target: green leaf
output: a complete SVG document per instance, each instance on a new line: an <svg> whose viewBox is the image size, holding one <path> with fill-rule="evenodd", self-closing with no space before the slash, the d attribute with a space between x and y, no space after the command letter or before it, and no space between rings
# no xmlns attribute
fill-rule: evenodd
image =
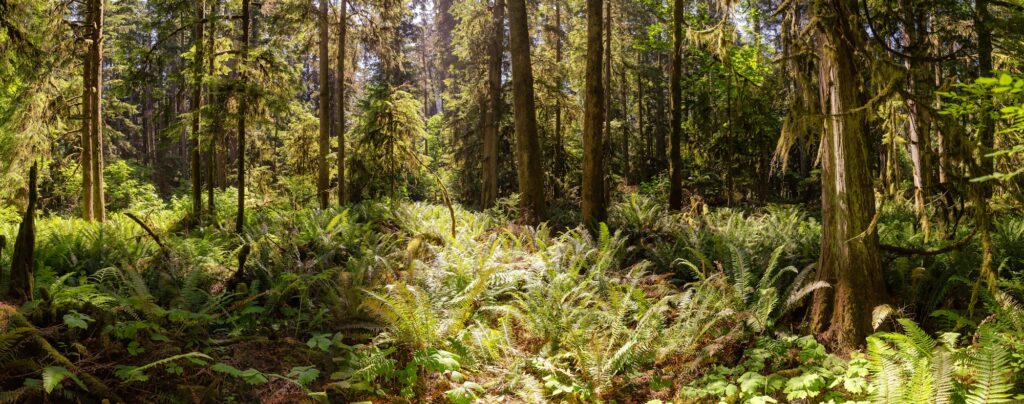
<svg viewBox="0 0 1024 404"><path fill-rule="evenodd" d="M89 316L85 314L80 313L72 309L69 313L64 315L63 318L64 323L70 328L79 328L84 330L88 328L88 323L96 321Z"/></svg>
<svg viewBox="0 0 1024 404"><path fill-rule="evenodd" d="M76 383L81 389L88 391L88 390L77 376L72 373L66 368L58 366L51 366L43 369L42 376L43 386L45 393L50 393L59 387L60 383L65 379L70 379Z"/></svg>
<svg viewBox="0 0 1024 404"><path fill-rule="evenodd" d="M318 333L313 335L306 343L308 347L313 348L317 348L325 352L329 351L332 344L331 338L331 334L327 333Z"/></svg>
<svg viewBox="0 0 1024 404"><path fill-rule="evenodd" d="M320 372L315 366L302 366L298 367L293 367L286 377L295 379L296 382L304 387L307 387L320 376Z"/></svg>

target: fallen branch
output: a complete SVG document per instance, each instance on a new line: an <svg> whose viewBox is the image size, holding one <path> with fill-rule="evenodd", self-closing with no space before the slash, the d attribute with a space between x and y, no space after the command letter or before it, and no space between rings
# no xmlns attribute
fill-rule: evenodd
<svg viewBox="0 0 1024 404"><path fill-rule="evenodd" d="M165 255L169 255L169 250L162 242L158 235L147 225L139 218L133 214L129 212L125 213L125 215L136 223L145 230L150 237L157 243L161 250Z"/></svg>
<svg viewBox="0 0 1024 404"><path fill-rule="evenodd" d="M929 250L903 247L887 245L883 244L880 246L883 251L900 255L909 255L932 256L939 255L954 251L959 250L966 246L972 241L979 230L975 229L972 233L955 243L945 247L934 250Z"/></svg>

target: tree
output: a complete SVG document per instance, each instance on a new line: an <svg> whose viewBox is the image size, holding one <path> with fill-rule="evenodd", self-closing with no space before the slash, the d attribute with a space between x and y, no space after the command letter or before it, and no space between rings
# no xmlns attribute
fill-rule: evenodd
<svg viewBox="0 0 1024 404"><path fill-rule="evenodd" d="M682 63L684 35L683 29L684 7L686 3L682 0L674 0L673 4L672 33L673 41L672 50L670 80L670 98L671 105L670 132L668 149L669 159L669 178L670 182L669 199L669 209L679 211L682 207L682 165L681 156L682 120Z"/></svg>
<svg viewBox="0 0 1024 404"><path fill-rule="evenodd" d="M191 104L192 114L190 147L191 151L190 162L190 174L192 189L192 213L195 220L199 220L202 213L202 187L200 137L201 123L201 104L203 93L202 89L204 70L203 62L205 5L205 1L200 0L195 3L195 18L193 36L193 44L195 51L193 58L193 90Z"/></svg>
<svg viewBox="0 0 1024 404"><path fill-rule="evenodd" d="M821 150L822 184L822 235L818 279L829 283L830 287L817 290L814 295L810 327L821 340L829 342L837 349L846 350L862 345L872 329L872 309L886 300L886 291L881 266L878 237L875 231L875 203L868 154L866 115L860 104L860 72L856 46L864 41L856 20L857 0L815 0L812 5L816 26L818 54L818 80L821 108L824 119Z"/></svg>
<svg viewBox="0 0 1024 404"><path fill-rule="evenodd" d="M330 145L330 126L331 126L329 73L330 69L329 40L328 7L328 0L319 0L318 24L319 28L319 145L317 158L318 168L317 194L321 209L327 209L329 202L329 186L330 178L327 156Z"/></svg>
<svg viewBox="0 0 1024 404"><path fill-rule="evenodd" d="M105 209L103 167L103 122L102 101L103 79L103 31L104 15L103 0L88 0L85 20L88 48L83 61L83 120L81 142L82 193L83 218L87 220L97 220L101 222L105 221Z"/></svg>
<svg viewBox="0 0 1024 404"><path fill-rule="evenodd" d="M488 46L487 85L487 102L486 109L483 113L483 181L481 195L481 208L487 208L493 206L498 194L498 153L499 125L502 115L502 103L501 99L505 20L505 0L494 0L491 10L491 28L492 32Z"/></svg>
<svg viewBox="0 0 1024 404"><path fill-rule="evenodd" d="M607 105L602 80L602 69L603 53L602 48L603 0L587 0L587 45L585 102L583 144L583 175L582 208L583 222L589 226L595 226L606 219L606 213L604 181L604 152L601 126L604 121Z"/></svg>
<svg viewBox="0 0 1024 404"><path fill-rule="evenodd" d="M346 127L346 102L347 72L346 68L347 44L347 33L348 27L347 14L348 0L341 0L339 6L339 30L337 66L337 115L339 125L337 157L338 161L338 205L344 205L348 200L345 171L346 145L345 139Z"/></svg>
<svg viewBox="0 0 1024 404"><path fill-rule="evenodd" d="M14 246L14 253L12 260L9 288L7 292L7 297L17 304L31 300L34 283L33 277L35 264L35 214L37 199L37 163L33 163L29 177L29 196L27 208L19 227Z"/></svg>
<svg viewBox="0 0 1024 404"><path fill-rule="evenodd" d="M104 127L102 101L103 87L103 58L104 0L92 0L90 4L94 20L91 61L92 67L91 72L94 76L92 83L91 120L90 128L92 132L91 137L91 143L93 179L92 183L93 195L92 205L94 218L100 222L105 222L104 167L104 150L103 131Z"/></svg>
<svg viewBox="0 0 1024 404"><path fill-rule="evenodd" d="M242 0L242 25L238 66L241 72L239 76L242 89L238 101L238 125L237 188L237 202L236 225L235 229L237 233L242 233L244 229L245 215L245 177L246 143L246 116L248 108L248 99L246 85L246 66L248 55L251 16L250 11L250 0Z"/></svg>
<svg viewBox="0 0 1024 404"><path fill-rule="evenodd" d="M452 38L456 23L455 19L451 12L451 9L453 0L435 0L437 10L435 18L436 21L437 39L438 44L435 48L439 54L440 62L440 69L438 80L439 84L438 89L439 93L443 94L447 89L445 82L449 75L449 71L456 61L452 49ZM438 111L443 111L442 97L438 97Z"/></svg>
<svg viewBox="0 0 1024 404"><path fill-rule="evenodd" d="M545 217L546 202L544 192L543 162L538 135L530 47L530 40L527 11L525 0L511 0L507 2L510 31L510 46L512 66L513 101L516 138L517 169L519 182L520 204L524 221L532 223L541 220Z"/></svg>
<svg viewBox="0 0 1024 404"><path fill-rule="evenodd" d="M85 11L85 35L88 40L86 50L83 56L83 67L82 124L80 140L80 161L82 176L82 218L88 221L94 220L93 199L93 190L94 172L92 168L92 160L94 155L92 147L93 101L93 81L96 75L93 71L93 44L95 40L94 31L96 31L95 16L92 10L92 4L90 0Z"/></svg>

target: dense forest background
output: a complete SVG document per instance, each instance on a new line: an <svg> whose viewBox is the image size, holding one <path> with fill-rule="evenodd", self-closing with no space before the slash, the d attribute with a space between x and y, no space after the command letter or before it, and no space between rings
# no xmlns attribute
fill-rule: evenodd
<svg viewBox="0 0 1024 404"><path fill-rule="evenodd" d="M1024 116L1024 1L1003 0L0 0L0 402L834 402L991 403L1024 400Z"/></svg>

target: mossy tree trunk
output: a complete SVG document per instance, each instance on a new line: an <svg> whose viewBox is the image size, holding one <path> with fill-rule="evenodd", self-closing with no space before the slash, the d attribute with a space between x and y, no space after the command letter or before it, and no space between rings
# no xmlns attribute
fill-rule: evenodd
<svg viewBox="0 0 1024 404"><path fill-rule="evenodd" d="M238 101L237 178L237 201L236 224L235 229L237 233L242 233L244 229L245 215L245 177L246 143L246 116L248 108L247 82L245 73L248 55L251 16L250 11L250 0L242 0L242 26L239 61L236 66L243 71L238 76L242 86Z"/></svg>
<svg viewBox="0 0 1024 404"><path fill-rule="evenodd" d="M193 87L191 105L192 113L190 147L190 167L192 208L193 220L199 220L202 214L202 201L201 144L200 134L201 130L201 110L203 93L202 89L204 72L203 68L205 2L200 0L195 2L195 19L193 33L193 45L195 49L193 64Z"/></svg>
<svg viewBox="0 0 1024 404"><path fill-rule="evenodd" d="M337 166L338 176L338 202L340 206L346 204L348 199L345 174L346 146L345 138L346 128L346 99L347 73L346 66L347 44L347 0L341 0L339 7L339 27L337 65L337 98L336 102L337 108L338 132Z"/></svg>
<svg viewBox="0 0 1024 404"><path fill-rule="evenodd" d="M815 291L811 313L811 327L814 334L838 350L845 351L861 346L872 330L872 309L886 300L886 292L881 265L877 233L874 229L875 202L871 178L865 110L861 109L859 89L861 80L855 45L861 42L860 26L855 22L857 0L818 0L813 5L816 21L819 62L818 75L821 107L824 118L821 152L822 176L822 235L818 277L832 286Z"/></svg>
<svg viewBox="0 0 1024 404"><path fill-rule="evenodd" d="M11 269L11 275L7 298L17 305L32 299L34 265L35 261L35 211L37 199L37 166L35 162L31 168L29 178L29 198L27 207L18 231L14 246Z"/></svg>
<svg viewBox="0 0 1024 404"><path fill-rule="evenodd" d="M329 77L330 67L328 8L328 0L319 0L318 26L319 30L319 137L317 160L318 171L317 190L318 201L321 209L326 209L329 203L330 187L330 172L327 157L330 146L331 104L330 98L331 90Z"/></svg>

